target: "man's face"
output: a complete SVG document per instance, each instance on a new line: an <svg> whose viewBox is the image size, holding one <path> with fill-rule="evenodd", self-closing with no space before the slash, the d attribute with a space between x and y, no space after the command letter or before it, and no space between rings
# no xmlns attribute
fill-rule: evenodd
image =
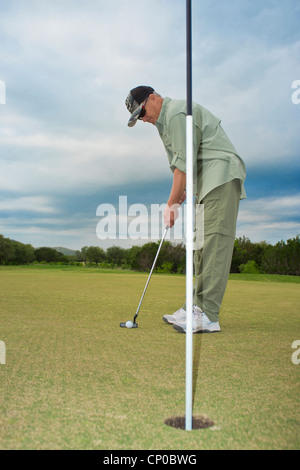
<svg viewBox="0 0 300 470"><path fill-rule="evenodd" d="M144 117L142 118L143 122L147 122L153 124L154 126L160 114L160 110L156 98L155 100L155 95L149 95L149 97L145 105L145 109L146 113Z"/></svg>

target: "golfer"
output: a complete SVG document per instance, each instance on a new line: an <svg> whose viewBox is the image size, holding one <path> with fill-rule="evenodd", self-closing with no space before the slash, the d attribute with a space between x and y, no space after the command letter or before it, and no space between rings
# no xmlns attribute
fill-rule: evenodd
<svg viewBox="0 0 300 470"><path fill-rule="evenodd" d="M244 163L221 126L221 121L206 109L193 102L193 147L194 169L194 194L195 204L201 204L204 209L204 222L201 228L196 217L196 231L202 230L204 236L202 245L194 250L194 262L195 276L193 305L193 333L220 331L219 314L229 275L236 231L236 224L240 199L246 198L244 187L246 172ZM138 119L156 126L165 148L173 176L173 184L164 214L165 226L173 227L178 214L178 207L185 201L186 175L186 101L163 98L150 86L139 86L131 90L126 100L126 106L131 115L127 125L133 127ZM171 315L164 315L163 320L182 333L186 333L186 317L185 304Z"/></svg>

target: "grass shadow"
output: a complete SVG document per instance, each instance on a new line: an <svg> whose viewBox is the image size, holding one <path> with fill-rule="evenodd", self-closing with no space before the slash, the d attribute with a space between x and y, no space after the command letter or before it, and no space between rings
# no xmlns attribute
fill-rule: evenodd
<svg viewBox="0 0 300 470"><path fill-rule="evenodd" d="M192 409L194 409L194 405L197 388L197 382L199 371L199 366L200 362L201 352L202 334L194 334L193 337L193 380L192 401Z"/></svg>

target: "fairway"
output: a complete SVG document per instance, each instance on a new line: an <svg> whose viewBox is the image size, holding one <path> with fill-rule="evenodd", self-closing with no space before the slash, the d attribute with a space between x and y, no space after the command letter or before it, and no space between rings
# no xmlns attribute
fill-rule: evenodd
<svg viewBox="0 0 300 470"><path fill-rule="evenodd" d="M240 279L236 276L229 281L220 316L221 334L194 335L194 415L204 414L214 421L214 427L188 432L164 425L164 419L185 414L185 337L161 320L164 313L172 313L182 305L185 293L185 276L153 274L139 314L137 330L120 329L119 323L133 318L147 279L147 274L120 272L101 272L95 269L0 267L0 338L6 345L6 364L0 364L0 449L126 449L143 450L261 449L300 449L299 382L299 365L292 362L293 342L300 339L299 307L300 303L300 284L296 282L278 282L253 280Z"/></svg>

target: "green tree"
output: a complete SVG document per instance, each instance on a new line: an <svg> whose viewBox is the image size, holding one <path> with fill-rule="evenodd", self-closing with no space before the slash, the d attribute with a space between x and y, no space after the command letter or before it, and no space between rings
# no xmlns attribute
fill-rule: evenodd
<svg viewBox="0 0 300 470"><path fill-rule="evenodd" d="M34 250L35 257L37 261L42 262L44 262L43 261L48 263L52 262L68 262L68 260L66 256L54 249L49 247L41 247Z"/></svg>
<svg viewBox="0 0 300 470"><path fill-rule="evenodd" d="M105 253L103 249L99 247L95 246L91 246L86 249L86 254L88 261L90 261L92 263L96 263L97 265L101 262L105 260Z"/></svg>
<svg viewBox="0 0 300 470"><path fill-rule="evenodd" d="M244 274L259 274L260 272L259 268L255 262L254 260L250 261L249 261L245 264L241 264L239 267L239 271Z"/></svg>
<svg viewBox="0 0 300 470"><path fill-rule="evenodd" d="M139 246L133 246L129 249L128 249L126 254L127 260L128 265L129 263L130 268L134 270L138 270L140 269L139 264L139 258L142 248Z"/></svg>
<svg viewBox="0 0 300 470"><path fill-rule="evenodd" d="M88 246L85 246L81 249L80 254L81 255L78 255L80 259L81 262L82 260L85 264L88 260L87 251L88 250Z"/></svg>
<svg viewBox="0 0 300 470"><path fill-rule="evenodd" d="M230 272L234 273L238 273L239 271L239 266L242 264L246 264L250 259L250 247L251 243L249 239L244 236L235 239L233 252Z"/></svg>
<svg viewBox="0 0 300 470"><path fill-rule="evenodd" d="M7 264L12 258L13 260L14 253L14 249L12 241L8 238L6 238L2 235L0 233L0 265Z"/></svg>
<svg viewBox="0 0 300 470"><path fill-rule="evenodd" d="M106 262L114 264L118 266L121 266L126 263L127 259L127 250L117 246L113 246L106 249Z"/></svg>
<svg viewBox="0 0 300 470"><path fill-rule="evenodd" d="M12 262L19 265L28 264L32 263L35 259L35 251L31 244L23 244L19 242L15 241L12 242L12 243L14 251Z"/></svg>
<svg viewBox="0 0 300 470"><path fill-rule="evenodd" d="M151 242L144 244L141 248L141 250L138 258L138 262L139 270L144 271L150 271L151 268L153 264L159 246L159 242L155 243L156 242ZM157 260L156 266L160 266L161 260L162 260L161 253L161 251Z"/></svg>
<svg viewBox="0 0 300 470"><path fill-rule="evenodd" d="M288 239L287 242L283 241L278 242L275 246L269 246L265 252L262 261L262 266L265 271L270 274L300 275L300 239L298 235L297 237L292 239Z"/></svg>
<svg viewBox="0 0 300 470"><path fill-rule="evenodd" d="M161 252L159 258L160 264L159 264L162 268L162 265L167 263L170 272L177 273L185 273L186 255L186 249L183 243L174 245L171 242L167 241L162 245ZM170 264L173 266L170 268Z"/></svg>

